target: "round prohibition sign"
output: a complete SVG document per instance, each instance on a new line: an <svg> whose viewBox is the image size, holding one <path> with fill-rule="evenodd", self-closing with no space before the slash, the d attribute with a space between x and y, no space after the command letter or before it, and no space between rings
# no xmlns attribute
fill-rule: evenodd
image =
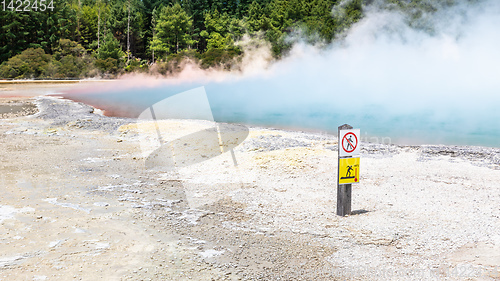
<svg viewBox="0 0 500 281"><path fill-rule="evenodd" d="M348 153L352 153L356 148L358 144L358 140L356 135L354 133L350 132L346 134L345 134L342 140L342 147L344 151Z"/></svg>

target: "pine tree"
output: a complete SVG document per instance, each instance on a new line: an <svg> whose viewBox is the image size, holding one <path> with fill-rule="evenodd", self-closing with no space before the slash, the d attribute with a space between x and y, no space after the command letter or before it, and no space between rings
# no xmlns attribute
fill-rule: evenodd
<svg viewBox="0 0 500 281"><path fill-rule="evenodd" d="M105 38L103 44L99 50L99 52L97 56L98 59L105 60L109 58L111 58L117 60L121 60L125 57L125 53L122 50L122 48L118 40L110 33L108 33Z"/></svg>
<svg viewBox="0 0 500 281"><path fill-rule="evenodd" d="M2 43L0 46L0 62L5 61L14 56L29 48L30 43L28 39L30 32L30 26L26 25L29 19L29 15L27 14L9 11L4 12L0 13L0 20L1 26L0 39Z"/></svg>
<svg viewBox="0 0 500 281"><path fill-rule="evenodd" d="M264 13L263 15L263 10L261 6L257 1L253 1L249 6L248 11L248 15L246 18L248 32L253 33L254 33L263 29L264 29L264 24L266 21Z"/></svg>
<svg viewBox="0 0 500 281"><path fill-rule="evenodd" d="M154 49L159 47L158 51L165 51L168 53L177 53L183 49L190 48L195 42L191 36L193 21L182 8L178 3L172 6L162 8L155 28L156 34L156 40L154 39L152 45Z"/></svg>

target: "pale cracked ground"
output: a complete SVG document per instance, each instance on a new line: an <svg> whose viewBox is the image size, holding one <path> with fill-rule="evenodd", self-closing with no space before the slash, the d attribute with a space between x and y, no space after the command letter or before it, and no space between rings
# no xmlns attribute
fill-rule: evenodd
<svg viewBox="0 0 500 281"><path fill-rule="evenodd" d="M500 153L498 149L434 146L411 147L363 144L361 168L361 183L353 186L353 215L342 218L335 215L336 194L337 142L335 136L255 128L251 128L249 137L235 149L236 167L229 153L180 169L145 169L142 150L148 137L138 131L133 120L107 118L93 114L90 107L63 100L42 98L36 101L42 112L32 116L0 120L0 280L350 280L492 280L500 278ZM173 130L172 138L210 127L214 124L198 121L163 121L160 125Z"/></svg>

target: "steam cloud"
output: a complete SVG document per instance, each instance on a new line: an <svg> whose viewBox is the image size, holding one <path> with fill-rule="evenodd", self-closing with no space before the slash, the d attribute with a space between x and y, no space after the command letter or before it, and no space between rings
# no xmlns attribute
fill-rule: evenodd
<svg viewBox="0 0 500 281"><path fill-rule="evenodd" d="M216 120L273 126L315 129L335 132L338 125L348 123L371 135L392 137L393 141L405 143L438 143L500 146L500 29L500 3L496 1L481 1L474 4L464 3L422 17L433 30L410 28L403 14L381 10L375 5L370 6L366 17L354 26L343 40L321 49L302 43L296 43L287 59L271 63L267 48L257 48L247 52L241 72L203 71L190 65L176 78L163 79L143 76L125 76L118 87L114 84L110 88L88 89L84 92L102 92L107 94L80 95L79 99L105 107L114 104L114 110L123 109L131 115L168 96L204 85Z"/></svg>

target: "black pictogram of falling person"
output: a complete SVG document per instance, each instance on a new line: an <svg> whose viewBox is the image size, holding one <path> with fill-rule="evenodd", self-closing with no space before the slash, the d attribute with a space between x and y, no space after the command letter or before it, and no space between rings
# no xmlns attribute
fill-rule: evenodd
<svg viewBox="0 0 500 281"><path fill-rule="evenodd" d="M351 171L353 170L352 166L348 166L347 171L346 177L351 177Z"/></svg>

